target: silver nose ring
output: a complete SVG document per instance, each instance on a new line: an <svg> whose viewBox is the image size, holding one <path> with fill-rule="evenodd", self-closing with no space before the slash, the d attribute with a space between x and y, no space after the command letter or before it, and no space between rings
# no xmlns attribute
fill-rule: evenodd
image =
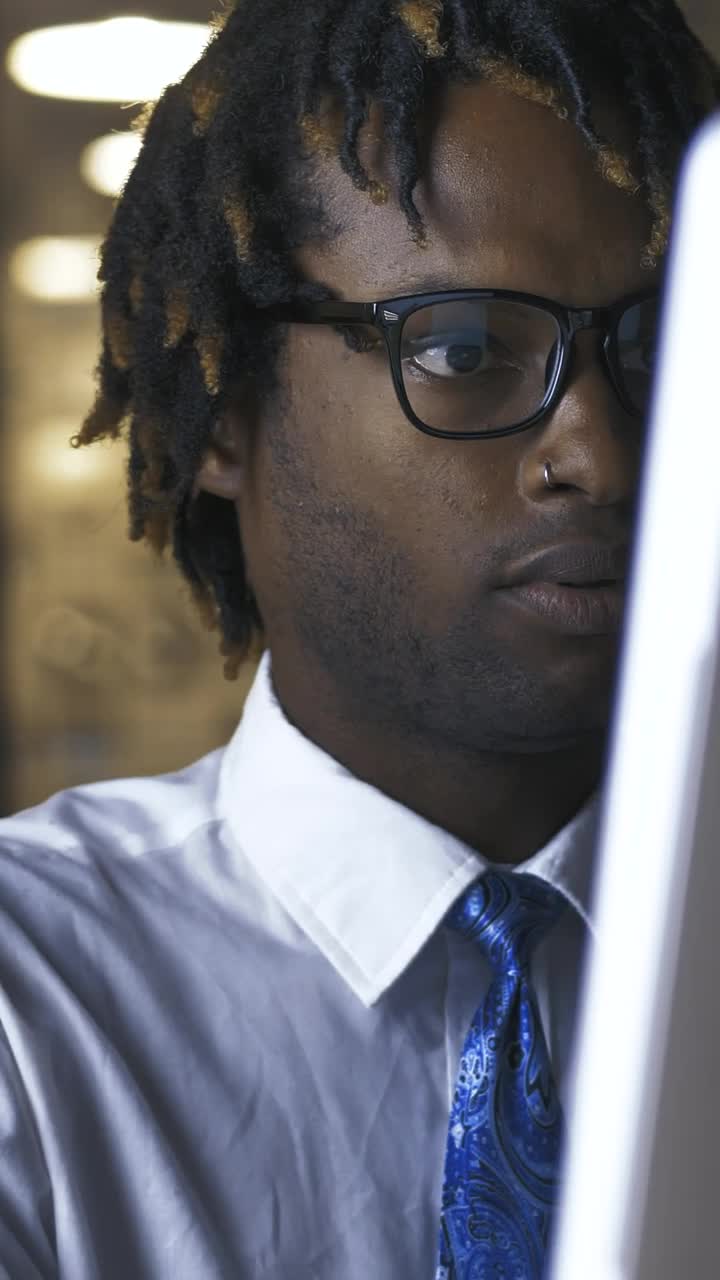
<svg viewBox="0 0 720 1280"><path fill-rule="evenodd" d="M546 461L544 469L544 475L546 486L551 489L558 487L552 479L552 470L550 462Z"/></svg>

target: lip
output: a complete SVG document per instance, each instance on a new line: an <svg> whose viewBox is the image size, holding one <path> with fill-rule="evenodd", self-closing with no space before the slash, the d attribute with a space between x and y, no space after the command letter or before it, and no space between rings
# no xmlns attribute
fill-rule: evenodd
<svg viewBox="0 0 720 1280"><path fill-rule="evenodd" d="M535 581L505 589L505 595L524 609L534 612L557 628L574 635L613 635L619 632L623 618L625 606L625 583L621 581L600 586L577 587L551 582L540 582Z"/></svg>
<svg viewBox="0 0 720 1280"><path fill-rule="evenodd" d="M561 544L544 550L511 567L505 585L512 587L532 582L555 583L563 585L587 587L624 581L627 575L629 559L629 547L627 543L615 544L596 542L578 542Z"/></svg>
<svg viewBox="0 0 720 1280"><path fill-rule="evenodd" d="M538 553L511 568L504 586L504 594L524 610L532 612L556 628L574 635L615 635L620 629L624 617L629 550L628 544L612 544L592 542L562 544Z"/></svg>

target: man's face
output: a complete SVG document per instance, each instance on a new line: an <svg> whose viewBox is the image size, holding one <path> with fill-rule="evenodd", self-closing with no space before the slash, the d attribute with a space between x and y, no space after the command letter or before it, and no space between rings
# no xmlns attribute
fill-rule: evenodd
<svg viewBox="0 0 720 1280"><path fill-rule="evenodd" d="M624 411L603 369L598 331L580 333L565 396L552 414L525 432L499 439L461 441L425 436L407 421L396 398L384 349L354 354L330 327L292 325L282 367L287 405L268 406L253 445L238 504L243 545L274 658L284 670L311 665L331 681L341 714L472 753L483 750L544 750L599 735L607 725L618 650L618 633L581 634L521 606L506 586L515 565L542 550L585 541L615 546L630 541L643 426ZM451 289L491 287L528 292L580 307L602 307L653 282L653 274L639 264L651 227L644 203L606 183L576 129L542 107L487 85L451 87L435 107L424 178L414 193L432 244L426 252L414 247L396 201L374 207L330 159L317 170L332 213L349 226L331 245L305 245L295 256L305 276L328 284L348 301L370 301L419 292L422 278L436 275ZM394 182L377 115L360 152L372 175ZM623 143L611 118L602 121L613 142ZM547 488L543 468L549 458L556 488Z"/></svg>

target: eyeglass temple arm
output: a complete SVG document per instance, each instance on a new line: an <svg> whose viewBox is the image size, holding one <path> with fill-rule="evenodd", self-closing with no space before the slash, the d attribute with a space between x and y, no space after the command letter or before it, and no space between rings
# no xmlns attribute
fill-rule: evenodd
<svg viewBox="0 0 720 1280"><path fill-rule="evenodd" d="M381 302L359 303L330 300L315 302L298 300L290 303L274 304L266 309L266 314L277 320L285 320L313 324L366 324L382 329L397 322L399 317L396 312L388 311ZM604 307L600 308L567 308L570 325L571 336L584 329L597 328L608 328L613 308Z"/></svg>
<svg viewBox="0 0 720 1280"><path fill-rule="evenodd" d="M303 323L332 324L367 324L374 325L379 323L380 314L379 303L353 303L341 301L306 302L298 301L292 303L275 305L267 309L268 314L279 320L285 319Z"/></svg>

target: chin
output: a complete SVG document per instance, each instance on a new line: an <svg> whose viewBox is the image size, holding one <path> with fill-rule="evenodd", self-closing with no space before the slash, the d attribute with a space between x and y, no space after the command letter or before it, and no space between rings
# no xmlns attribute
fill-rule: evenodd
<svg viewBox="0 0 720 1280"><path fill-rule="evenodd" d="M546 661L529 660L509 662L507 654L490 661L486 658L445 665L442 689L436 686L433 696L424 700L427 728L473 752L501 751L535 753L589 746L606 738L612 717L617 683L617 647L604 653L591 646L580 652Z"/></svg>

